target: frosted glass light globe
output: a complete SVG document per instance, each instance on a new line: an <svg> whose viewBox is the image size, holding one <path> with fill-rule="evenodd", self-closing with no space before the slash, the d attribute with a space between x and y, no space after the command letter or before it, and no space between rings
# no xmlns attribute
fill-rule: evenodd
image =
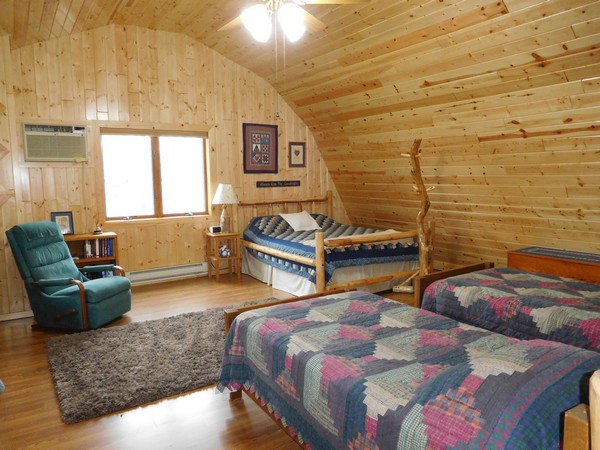
<svg viewBox="0 0 600 450"><path fill-rule="evenodd" d="M297 4L291 3L285 3L280 6L277 12L277 18L281 26L283 31L290 42L296 42L301 38L306 30L303 19L304 11Z"/></svg>
<svg viewBox="0 0 600 450"><path fill-rule="evenodd" d="M241 17L242 22L246 28L251 34L255 40L263 43L268 41L270 37L272 29L271 16L265 5L257 4L246 9L242 12Z"/></svg>

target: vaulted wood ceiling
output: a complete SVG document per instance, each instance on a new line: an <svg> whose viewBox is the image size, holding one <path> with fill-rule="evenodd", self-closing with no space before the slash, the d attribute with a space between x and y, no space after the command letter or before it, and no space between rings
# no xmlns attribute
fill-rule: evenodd
<svg viewBox="0 0 600 450"><path fill-rule="evenodd" d="M553 82L534 79L543 74L561 78L559 70L587 66L590 74L597 68L584 64L584 60L599 62L597 53L600 7L596 0L366 0L361 4L337 5L304 5L306 9L328 26L322 30L312 30L300 42L292 44L273 38L265 44L255 43L242 26L226 32L217 30L249 5L259 0L117 0L0 0L0 32L10 34L12 48L109 24L125 24L187 34L271 82L308 123L320 130L329 130L357 122L363 126L382 126L383 115L395 115L395 119L407 119L415 108L479 97L483 94L508 92L542 84L552 86Z"/></svg>
<svg viewBox="0 0 600 450"><path fill-rule="evenodd" d="M325 30L313 30L296 44L284 44L280 37L265 44L254 43L242 27L226 32L217 30L234 17L252 0L0 0L0 32L10 34L13 49L50 38L112 24L124 24L187 34L268 80L311 128L349 214L355 222L380 225L401 222L399 208L417 209L414 201L406 198L411 182L400 154L408 149L413 138L423 138L423 171L428 184L435 184L433 213L438 223L438 251L450 260L470 245L485 250L486 255L498 257L518 242L523 245L550 242L566 248L585 249L587 242L600 242L599 179L600 55L600 0L371 0L362 4L338 5L306 5L306 9L326 24ZM555 229L582 231L582 237L557 237ZM474 251L470 256L476 260L481 252Z"/></svg>

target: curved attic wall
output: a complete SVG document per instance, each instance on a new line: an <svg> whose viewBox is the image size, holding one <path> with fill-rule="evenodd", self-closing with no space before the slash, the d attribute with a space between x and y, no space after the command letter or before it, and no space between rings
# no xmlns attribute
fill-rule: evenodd
<svg viewBox="0 0 600 450"><path fill-rule="evenodd" d="M10 153L16 181L7 210L2 217L4 230L19 222L49 219L51 211L73 211L75 233L92 232L96 223L102 222L102 194L99 170L99 130L102 126L135 128L152 127L159 129L208 130L210 145L209 167L210 183L209 202L219 182L232 183L240 200L253 201L281 198L322 196L334 187L311 133L303 122L285 103L266 81L187 36L131 26L107 26L93 30L42 42L16 49L9 54L7 38L3 38L3 56L9 55L10 64L3 64L6 89L0 92L7 120L2 124L3 142ZM119 236L120 263L128 272L134 271L199 263L205 261L205 241L203 231L210 225L218 224L220 210L207 217L109 222L103 224L104 231L116 231ZM89 126L89 159L87 163L28 163L24 161L21 125L29 122L83 124ZM244 122L277 124L279 133L279 174L244 174L242 162L242 126ZM29 308L9 250L2 254L5 264L0 274L1 287L0 318L17 316ZM287 146L288 141L306 142L307 168L289 168ZM300 187L264 189L255 188L258 180L300 180ZM335 215L345 219L343 208L336 201Z"/></svg>
<svg viewBox="0 0 600 450"><path fill-rule="evenodd" d="M504 266L508 250L530 246L543 246L600 253L600 0L508 0L487 3L467 0L459 2L373 2L366 7L350 44L336 45L341 36L331 32L330 52L301 62L292 61L283 96L312 129L351 221L366 225L405 227L413 223L418 204L411 189L412 179L400 153L408 151L414 138L422 138L422 167L426 184L436 187L430 194L432 205L428 218L435 221L435 258L437 267L491 260ZM391 10L383 21L386 4Z"/></svg>

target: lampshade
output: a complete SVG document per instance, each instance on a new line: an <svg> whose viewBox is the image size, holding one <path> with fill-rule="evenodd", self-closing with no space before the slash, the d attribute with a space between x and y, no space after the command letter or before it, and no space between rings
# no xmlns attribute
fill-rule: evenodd
<svg viewBox="0 0 600 450"><path fill-rule="evenodd" d="M219 205L238 204L239 202L234 190L231 184L219 184L216 191L212 201L212 205Z"/></svg>

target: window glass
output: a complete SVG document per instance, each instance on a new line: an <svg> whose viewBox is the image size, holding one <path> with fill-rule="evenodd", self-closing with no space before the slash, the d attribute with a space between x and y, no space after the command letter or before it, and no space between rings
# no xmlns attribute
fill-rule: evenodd
<svg viewBox="0 0 600 450"><path fill-rule="evenodd" d="M177 136L161 136L159 140L161 181L162 192L163 214L190 213L206 212L206 197L204 177L205 172L204 165L203 139L197 137Z"/></svg>
<svg viewBox="0 0 600 450"><path fill-rule="evenodd" d="M158 133L137 132L133 135L107 131L101 135L106 211L106 216L113 219L198 214L207 212L205 159L205 140L202 136L179 135L162 135Z"/></svg>
<svg viewBox="0 0 600 450"><path fill-rule="evenodd" d="M120 135L102 135L102 145L106 210L106 215L111 218L133 216L143 216L154 215L154 193L152 171L152 153L150 136Z"/></svg>

